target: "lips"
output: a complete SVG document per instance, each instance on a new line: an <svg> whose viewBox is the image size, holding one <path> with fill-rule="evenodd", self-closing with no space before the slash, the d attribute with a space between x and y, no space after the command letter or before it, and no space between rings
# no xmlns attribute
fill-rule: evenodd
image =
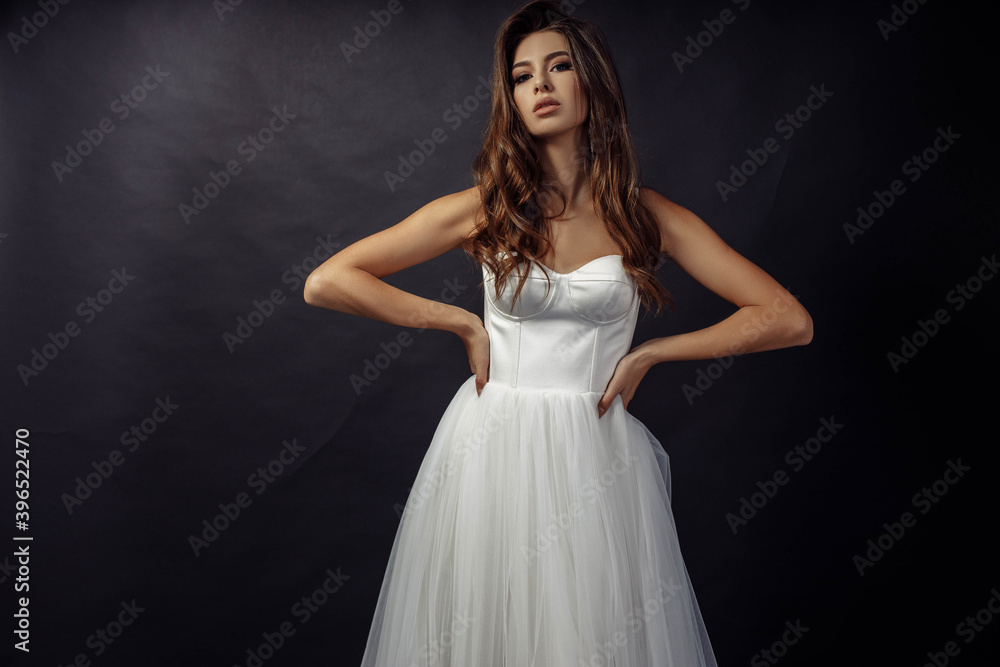
<svg viewBox="0 0 1000 667"><path fill-rule="evenodd" d="M546 113L553 110L559 106L558 102L552 98L546 97L537 102L533 110L537 113L539 112Z"/></svg>

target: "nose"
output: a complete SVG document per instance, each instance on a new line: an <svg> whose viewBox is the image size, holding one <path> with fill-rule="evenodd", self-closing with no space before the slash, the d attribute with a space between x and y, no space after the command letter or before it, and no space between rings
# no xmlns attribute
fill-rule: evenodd
<svg viewBox="0 0 1000 667"><path fill-rule="evenodd" d="M544 76L538 76L535 80L535 86L536 92L540 90L548 91L550 90L550 86L547 80Z"/></svg>

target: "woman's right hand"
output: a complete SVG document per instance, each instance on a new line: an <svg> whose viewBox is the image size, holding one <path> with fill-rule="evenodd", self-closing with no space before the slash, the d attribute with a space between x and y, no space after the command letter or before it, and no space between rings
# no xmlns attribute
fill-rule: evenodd
<svg viewBox="0 0 1000 667"><path fill-rule="evenodd" d="M476 385L477 395L481 395L482 390L488 380L490 356L490 349L489 336L480 318L471 312L470 325L467 332L461 336L468 356L471 370L476 376Z"/></svg>

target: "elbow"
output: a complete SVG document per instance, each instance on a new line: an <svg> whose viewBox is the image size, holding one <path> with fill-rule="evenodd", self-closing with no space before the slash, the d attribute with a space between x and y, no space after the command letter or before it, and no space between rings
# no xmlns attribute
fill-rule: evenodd
<svg viewBox="0 0 1000 667"><path fill-rule="evenodd" d="M802 308L796 315L793 320L793 333L794 345L807 345L812 341L813 335L813 321L806 309Z"/></svg>
<svg viewBox="0 0 1000 667"><path fill-rule="evenodd" d="M328 282L323 276L317 268L308 275L303 286L303 298L308 305L315 306L322 306L325 304L324 295L328 295L329 289Z"/></svg>

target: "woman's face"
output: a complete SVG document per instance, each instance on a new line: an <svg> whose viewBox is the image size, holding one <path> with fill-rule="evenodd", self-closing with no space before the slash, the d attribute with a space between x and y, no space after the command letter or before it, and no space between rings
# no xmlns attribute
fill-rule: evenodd
<svg viewBox="0 0 1000 667"><path fill-rule="evenodd" d="M567 40L562 34L552 31L542 31L528 34L518 45L514 53L511 72L514 102L529 133L536 138L550 138L574 129L582 125L587 116L588 104L580 84Z"/></svg>

